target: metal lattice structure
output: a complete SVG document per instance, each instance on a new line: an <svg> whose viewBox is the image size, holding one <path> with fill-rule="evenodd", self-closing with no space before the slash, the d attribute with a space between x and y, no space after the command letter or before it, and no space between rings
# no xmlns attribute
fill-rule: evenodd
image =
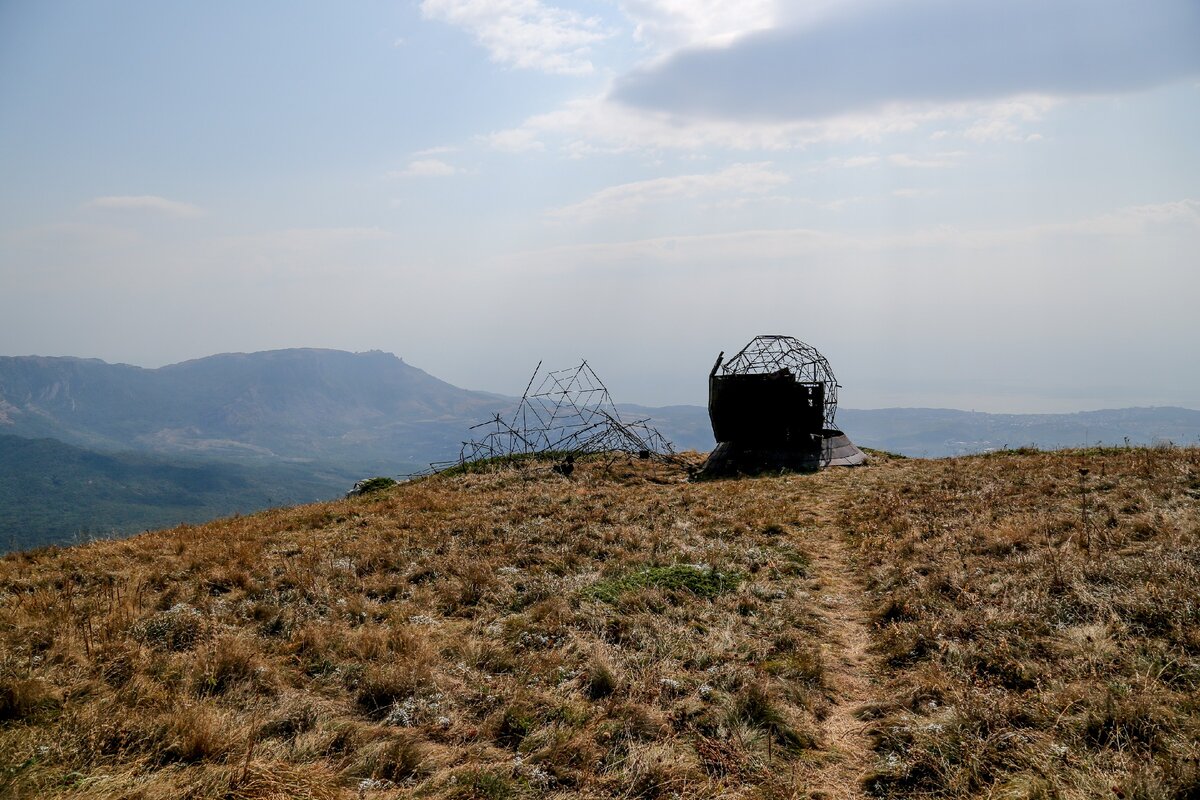
<svg viewBox="0 0 1200 800"><path fill-rule="evenodd" d="M790 336L772 335L762 335L757 337L719 367L721 375L776 374L786 370L798 383L805 384L822 385L824 389L824 423L826 428L833 429L837 403L837 382L826 358L814 348Z"/></svg>
<svg viewBox="0 0 1200 800"><path fill-rule="evenodd" d="M615 451L672 458L675 454L672 444L649 424L648 418L631 421L622 420L605 386L585 360L576 367L542 373L540 361L512 418L505 419L500 413L470 429L484 432L481 438L463 443L458 464L505 456L545 453L561 456Z"/></svg>

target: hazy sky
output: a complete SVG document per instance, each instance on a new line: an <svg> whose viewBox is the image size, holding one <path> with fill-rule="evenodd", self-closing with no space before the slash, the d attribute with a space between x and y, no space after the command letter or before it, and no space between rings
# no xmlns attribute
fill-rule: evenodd
<svg viewBox="0 0 1200 800"><path fill-rule="evenodd" d="M430 0L402 2L13 2L0 2L0 355L80 355L152 367L218 352L303 346L387 350L460 386L519 394L538 359L559 368L586 356L619 400L652 404L705 402L705 379L718 351L734 351L757 333L790 333L825 352L839 377L846 407L942 406L994 411L1051 411L1134 405L1200 405L1200 3L1195 0L593 0Z"/></svg>

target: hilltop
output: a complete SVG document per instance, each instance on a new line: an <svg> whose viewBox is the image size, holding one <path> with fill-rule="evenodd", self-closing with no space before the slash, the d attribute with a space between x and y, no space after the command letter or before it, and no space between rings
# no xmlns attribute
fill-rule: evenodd
<svg viewBox="0 0 1200 800"><path fill-rule="evenodd" d="M935 462L876 456L865 469L688 484L680 468L627 459L588 458L568 480L538 463L429 477L362 498L284 509L76 547L7 555L0 564L0 794L13 797L455 798L610 797L1194 797L1200 789L1200 602L1200 450L1136 448L1045 453L1024 451Z"/></svg>
<svg viewBox="0 0 1200 800"><path fill-rule="evenodd" d="M384 351L357 353L318 349L292 349L249 353L227 353L153 369L80 358L0 357L0 552L99 535L123 535L156 526L198 521L277 505L338 497L359 478L375 475L401 476L425 470L429 463L455 459L475 424L516 407L517 398L458 388ZM1143 445L1161 441L1195 445L1200 428L1200 411L1177 408L1123 409L1072 414L1004 415L937 409L842 409L837 421L857 444L915 456L955 455L1026 446ZM709 450L714 444L706 406L682 405L655 408L622 403L617 406L626 419L646 419L680 450Z"/></svg>

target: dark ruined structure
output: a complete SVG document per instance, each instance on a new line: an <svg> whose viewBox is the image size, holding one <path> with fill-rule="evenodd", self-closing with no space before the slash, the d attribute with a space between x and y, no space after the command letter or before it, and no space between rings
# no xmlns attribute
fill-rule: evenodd
<svg viewBox="0 0 1200 800"><path fill-rule="evenodd" d="M709 377L709 413L717 445L701 472L702 476L719 476L780 471L812 471L831 466L855 466L865 463L865 455L834 425L838 385L826 359L817 350L789 336L759 336L726 362L722 352Z"/></svg>
<svg viewBox="0 0 1200 800"><path fill-rule="evenodd" d="M464 442L458 460L430 465L434 470L483 460L540 454L565 459L553 470L567 477L573 472L575 456L598 453L624 453L668 461L676 460L673 445L644 419L622 420L605 386L587 362L583 361L575 367L543 373L540 361L519 403L509 419L499 413L471 428L481 432L480 439Z"/></svg>

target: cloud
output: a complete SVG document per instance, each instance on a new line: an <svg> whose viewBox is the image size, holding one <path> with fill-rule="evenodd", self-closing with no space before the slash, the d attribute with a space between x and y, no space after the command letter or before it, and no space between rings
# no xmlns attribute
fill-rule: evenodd
<svg viewBox="0 0 1200 800"><path fill-rule="evenodd" d="M685 267L699 263L742 264L753 260L793 262L836 253L839 258L852 258L857 254L893 254L941 249L982 250L1033 245L1042 249L1053 239L1078 238L1104 243L1118 241L1141 243L1148 236L1165 235L1175 242L1200 242L1200 200L1184 199L1162 203L1126 207L1102 214L1069 221L1007 228L964 228L942 225L896 233L854 234L806 228L755 229L720 233L669 236L623 241L573 244L517 253L504 257L513 265L544 274L591 265L609 265L621 262L670 264ZM901 198L915 195L901 188L894 194ZM1086 270L1086 263L1071 267Z"/></svg>
<svg viewBox="0 0 1200 800"><path fill-rule="evenodd" d="M460 27L472 34L477 42L487 50L493 61L515 68L540 70L544 72L571 75L591 74L595 69L589 58L590 46L612 35L602 27L599 18L583 16L572 11L546 5L537 0L422 0L421 9L424 16Z"/></svg>
<svg viewBox="0 0 1200 800"><path fill-rule="evenodd" d="M514 153L538 150L544 149L544 144L537 139L539 132L536 128L529 126L511 129L495 132L482 137L483 141L494 149L505 152Z"/></svg>
<svg viewBox="0 0 1200 800"><path fill-rule="evenodd" d="M567 219L588 220L607 216L632 214L648 204L670 200L696 199L705 196L720 197L733 195L737 199L764 194L791 181L787 175L770 169L770 163L736 164L715 173L686 175L653 179L612 186L597 192L580 202L551 212L551 216Z"/></svg>
<svg viewBox="0 0 1200 800"><path fill-rule="evenodd" d="M911 132L928 124L974 126L986 121L1008 125L1014 132L1054 106L1056 101L1035 96L1002 103L966 103L921 109L891 109L881 113L856 113L818 120L776 120L695 118L663 111L630 107L600 95L575 99L554 110L529 117L520 125L481 138L494 149L511 152L557 148L574 157L593 155L664 150L681 150L699 152L712 148L746 151L769 151L793 149L821 143L855 141L876 143L889 136Z"/></svg>
<svg viewBox="0 0 1200 800"><path fill-rule="evenodd" d="M84 207L89 209L148 212L181 218L199 217L204 213L202 209L190 203L170 200L159 196L149 195L139 195L135 196L103 196L94 198L85 203Z"/></svg>
<svg viewBox="0 0 1200 800"><path fill-rule="evenodd" d="M623 0L620 4L621 11L635 24L634 38L643 43L670 48L701 43L724 43L750 31L766 29L776 23L779 9L775 0L745 0L733 4L725 0Z"/></svg>
<svg viewBox="0 0 1200 800"><path fill-rule="evenodd" d="M901 153L893 154L888 157L888 162L894 166L908 168L917 168L924 169L953 167L958 165L958 160L966 153L958 152L938 153L933 157L919 157Z"/></svg>
<svg viewBox="0 0 1200 800"><path fill-rule="evenodd" d="M880 161L880 157L873 155L864 155L862 156L856 156L843 159L835 159L830 162L830 166L838 166L844 168L857 168L875 165Z"/></svg>
<svg viewBox="0 0 1200 800"><path fill-rule="evenodd" d="M462 170L439 159L427 158L413 160L402 170L394 171L388 174L388 177L398 178L415 177L446 177L460 174Z"/></svg>
<svg viewBox="0 0 1200 800"><path fill-rule="evenodd" d="M822 119L853 112L871 112L896 106L921 106L998 99L1025 94L1063 96L1139 90L1200 73L1200 5L1193 0L1055 0L895 0L851 8L813 23L748 34L724 47L691 48L624 76L614 88L614 98L629 105L690 116L781 121ZM980 130L981 137L997 132Z"/></svg>
<svg viewBox="0 0 1200 800"><path fill-rule="evenodd" d="M458 148L454 146L446 145L439 145L417 151L412 154L415 158L423 158L431 156L449 154L447 153L457 152Z"/></svg>

